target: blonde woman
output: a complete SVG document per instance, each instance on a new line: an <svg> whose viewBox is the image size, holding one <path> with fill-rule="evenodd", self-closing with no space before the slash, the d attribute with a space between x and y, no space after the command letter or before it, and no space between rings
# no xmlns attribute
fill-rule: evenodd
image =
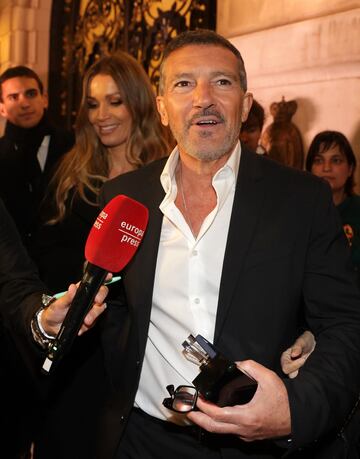
<svg viewBox="0 0 360 459"><path fill-rule="evenodd" d="M112 56L102 58L90 67L84 77L82 99L76 123L76 143L72 150L65 155L58 167L43 206L44 223L38 235L35 258L38 265L41 277L51 290L57 291L66 289L70 281L80 278L84 261L84 247L88 233L99 211L97 198L100 188L105 181L118 175L138 168L164 155L169 151L168 134L161 125L155 102L153 89L145 72L139 63L131 56L123 52L118 52Z"/></svg>

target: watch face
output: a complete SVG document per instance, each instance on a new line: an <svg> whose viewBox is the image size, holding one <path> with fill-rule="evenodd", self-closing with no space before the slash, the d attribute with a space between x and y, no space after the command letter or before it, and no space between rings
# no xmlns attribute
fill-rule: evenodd
<svg viewBox="0 0 360 459"><path fill-rule="evenodd" d="M45 294L43 294L42 297L42 303L43 307L45 307L49 306L49 304L55 300L55 297Z"/></svg>

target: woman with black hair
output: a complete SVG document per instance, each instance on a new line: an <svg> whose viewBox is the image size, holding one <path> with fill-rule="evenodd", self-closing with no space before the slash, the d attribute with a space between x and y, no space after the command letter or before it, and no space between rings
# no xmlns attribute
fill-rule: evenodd
<svg viewBox="0 0 360 459"><path fill-rule="evenodd" d="M310 146L306 162L306 169L316 175L326 180L329 184L332 190L333 200L340 214L343 224L344 230L350 244L352 253L352 260L358 275L358 282L360 286L360 196L354 193L354 176L356 168L356 158L348 139L341 133L337 131L322 131L315 136Z"/></svg>

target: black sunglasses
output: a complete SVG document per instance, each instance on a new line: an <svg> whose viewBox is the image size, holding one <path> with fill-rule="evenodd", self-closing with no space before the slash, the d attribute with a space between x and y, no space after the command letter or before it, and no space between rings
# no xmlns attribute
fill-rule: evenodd
<svg viewBox="0 0 360 459"><path fill-rule="evenodd" d="M162 404L167 408L178 413L187 413L195 409L198 396L198 392L196 388L192 386L188 386L184 385L178 386L175 390L174 385L168 385L166 388L171 396L164 399Z"/></svg>

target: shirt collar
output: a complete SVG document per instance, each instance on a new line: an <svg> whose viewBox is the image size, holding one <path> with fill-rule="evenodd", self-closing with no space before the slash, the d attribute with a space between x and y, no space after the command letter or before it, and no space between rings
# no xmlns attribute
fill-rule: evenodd
<svg viewBox="0 0 360 459"><path fill-rule="evenodd" d="M169 198L177 192L175 177L175 172L179 159L179 153L177 145L171 153L165 165L160 178L161 183L166 194L166 197ZM233 173L236 183L240 163L241 151L241 145L239 141L238 141L233 150L228 160L223 167L218 170L214 176L213 180L218 176L220 172L224 170L228 170Z"/></svg>

